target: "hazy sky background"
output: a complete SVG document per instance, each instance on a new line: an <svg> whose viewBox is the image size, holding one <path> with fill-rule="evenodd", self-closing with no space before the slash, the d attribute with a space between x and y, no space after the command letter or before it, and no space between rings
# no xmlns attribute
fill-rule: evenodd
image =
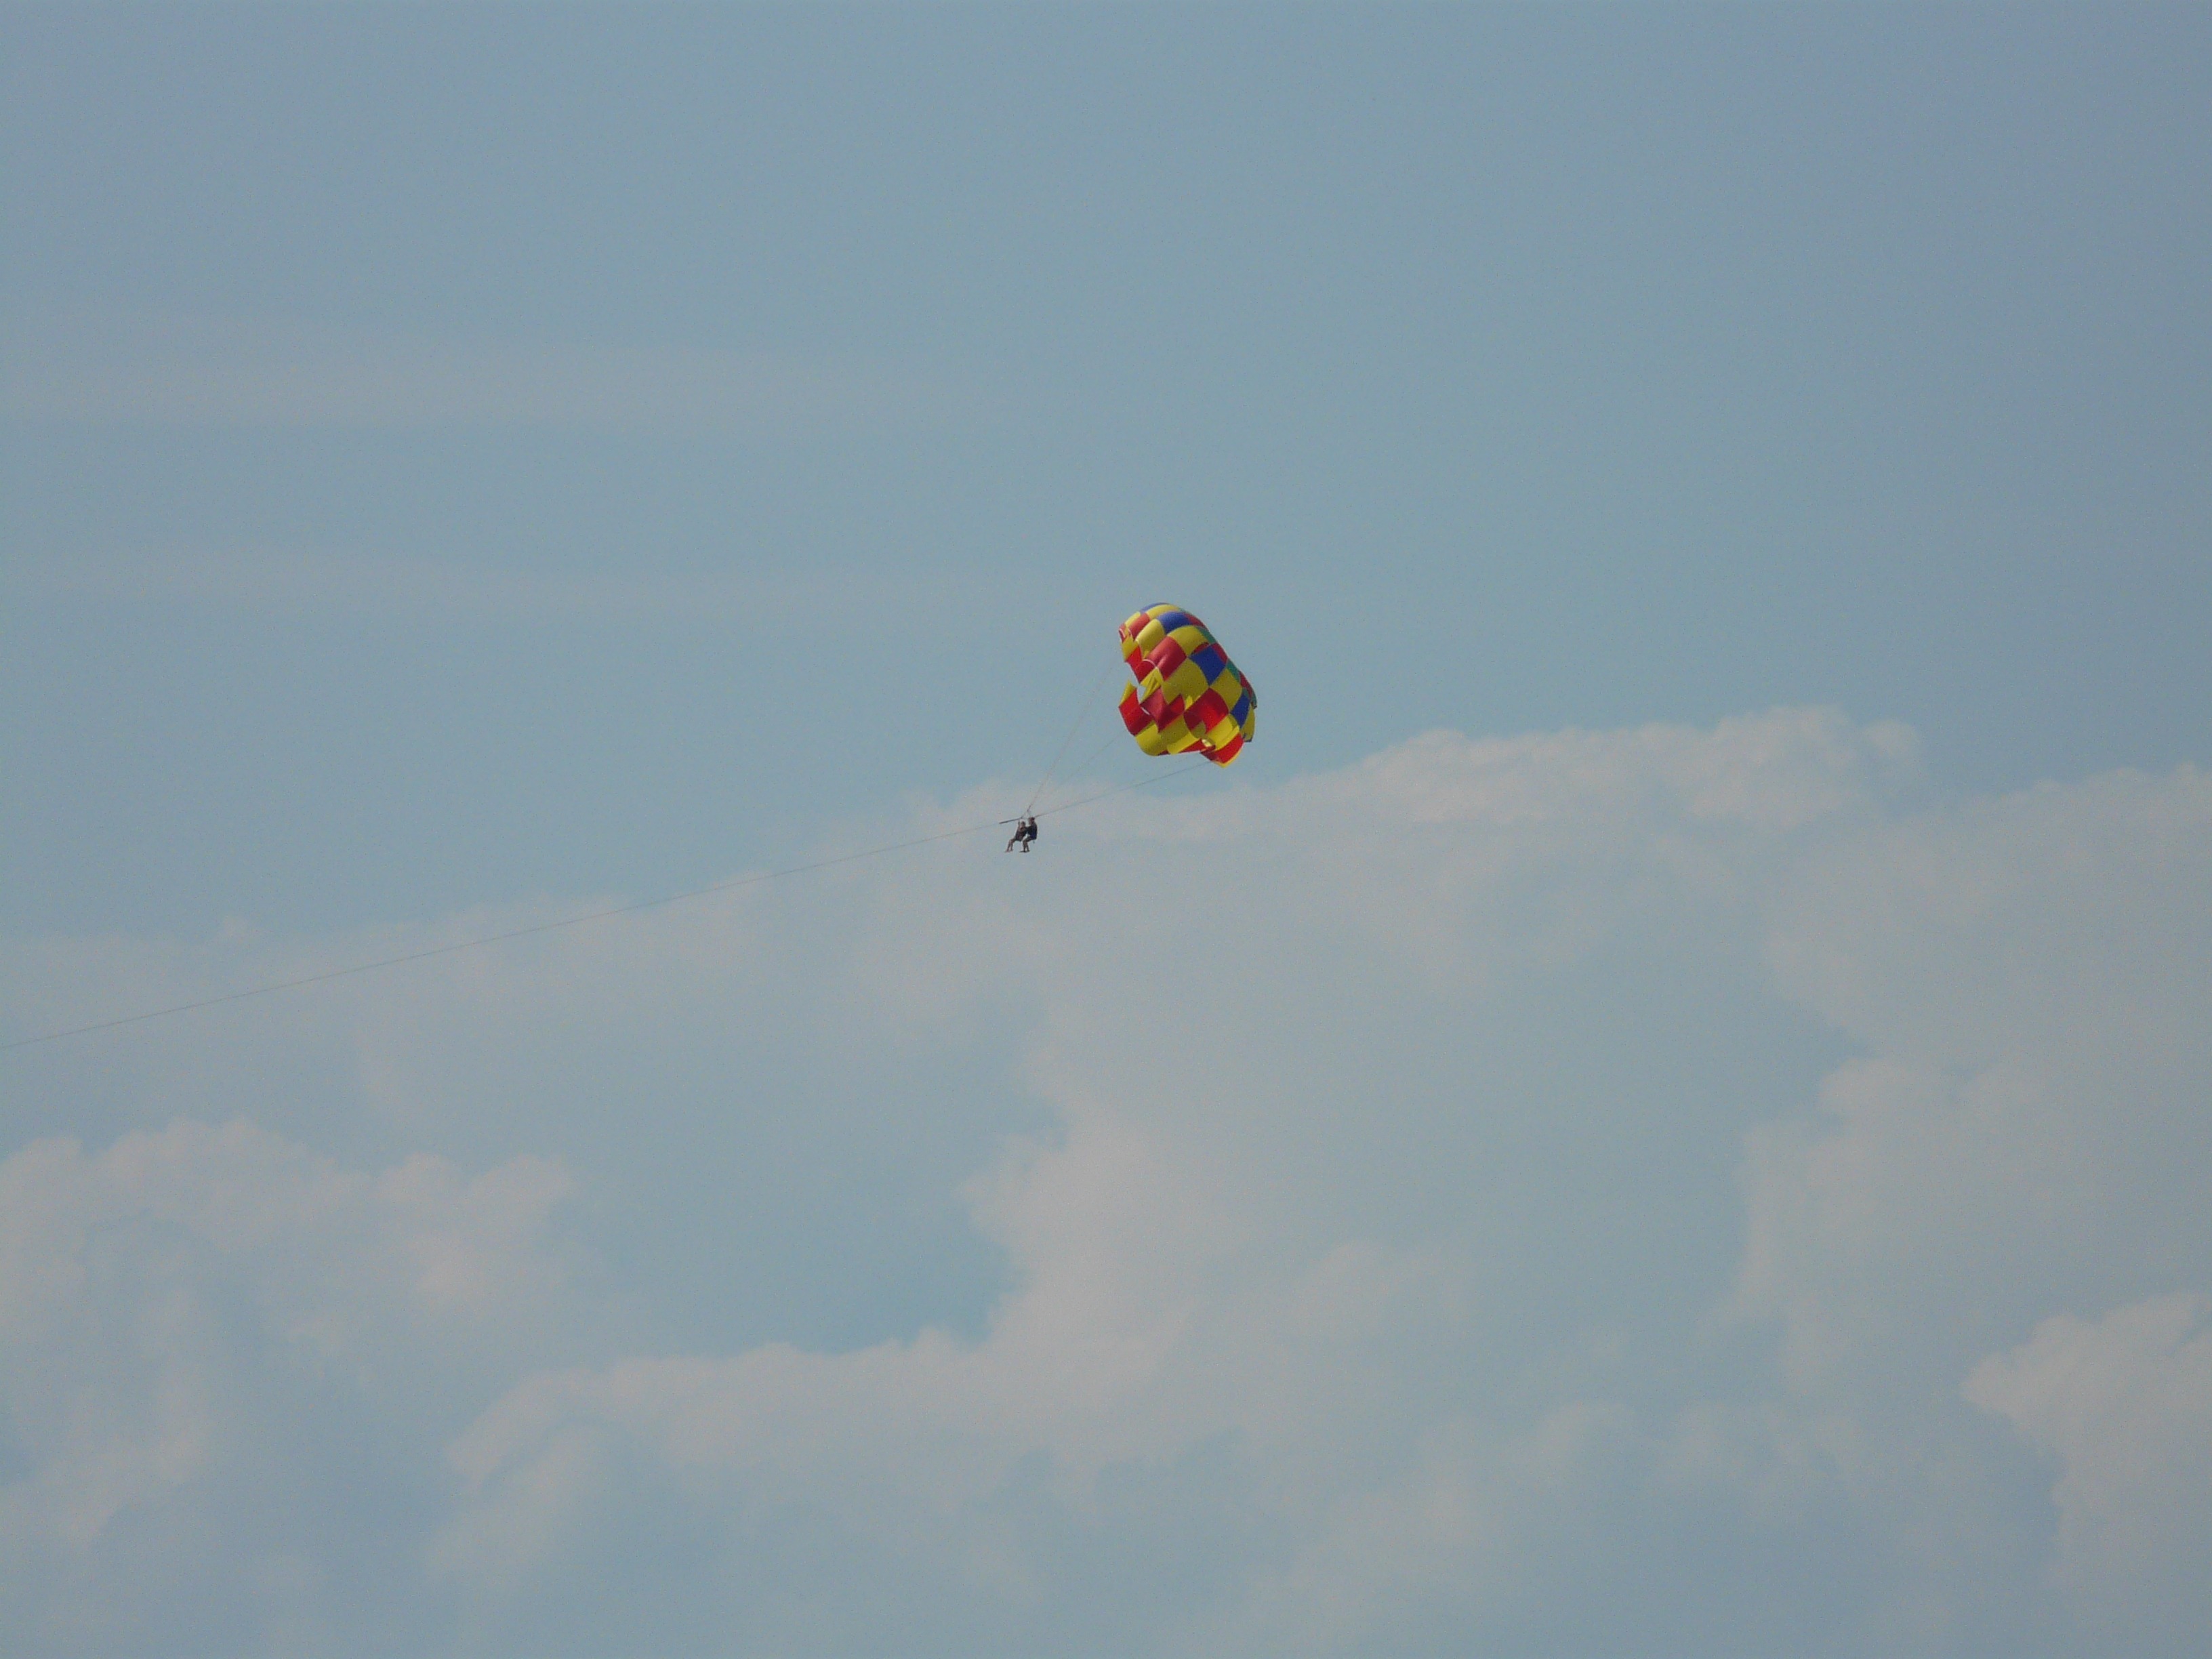
<svg viewBox="0 0 2212 1659"><path fill-rule="evenodd" d="M1206 617L1261 692L1261 734L1237 766L1050 821L1037 855L1007 863L989 838L0 1060L0 1614L38 1653L2170 1652L2212 1612L2212 23L2203 8L127 8L0 5L0 957L12 1038L1000 816L1027 797L1132 608L1167 598ZM1087 769L1099 787L1147 775L1119 742Z"/></svg>

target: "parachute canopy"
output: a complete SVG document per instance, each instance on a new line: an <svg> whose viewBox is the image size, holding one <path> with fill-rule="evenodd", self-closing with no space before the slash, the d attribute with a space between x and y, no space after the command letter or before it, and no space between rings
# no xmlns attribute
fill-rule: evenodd
<svg viewBox="0 0 2212 1659"><path fill-rule="evenodd" d="M1218 765L1229 765L1254 735L1257 696L1201 621L1172 605L1155 605L1130 617L1119 628L1121 651L1135 683L1125 688L1119 708L1125 724L1144 753L1157 756L1198 751Z"/></svg>

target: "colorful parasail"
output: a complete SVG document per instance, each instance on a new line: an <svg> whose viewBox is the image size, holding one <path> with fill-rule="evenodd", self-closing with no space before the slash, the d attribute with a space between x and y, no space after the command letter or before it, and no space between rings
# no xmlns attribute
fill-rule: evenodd
<svg viewBox="0 0 2212 1659"><path fill-rule="evenodd" d="M1220 766L1230 764L1254 734L1257 698L1249 680L1236 668L1206 627L1197 617L1170 605L1156 605L1129 617L1119 629L1121 651L1135 683L1125 688L1119 708L1125 724L1144 753L1157 756L1197 751Z"/></svg>

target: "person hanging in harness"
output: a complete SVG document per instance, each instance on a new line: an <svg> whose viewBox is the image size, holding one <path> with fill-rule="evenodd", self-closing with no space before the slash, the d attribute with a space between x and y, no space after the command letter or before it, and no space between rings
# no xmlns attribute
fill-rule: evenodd
<svg viewBox="0 0 2212 1659"><path fill-rule="evenodd" d="M1005 850L1011 852L1018 848L1025 854L1039 835L1036 819L1034 816L1024 816L1018 820L1014 834L1008 842Z"/></svg>

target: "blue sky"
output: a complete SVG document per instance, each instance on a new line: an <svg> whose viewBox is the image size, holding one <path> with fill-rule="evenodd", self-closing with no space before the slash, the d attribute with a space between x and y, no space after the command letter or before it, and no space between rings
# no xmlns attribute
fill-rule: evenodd
<svg viewBox="0 0 2212 1659"><path fill-rule="evenodd" d="M117 8L0 5L0 858L8 1033L26 1036L1004 815L1029 795L1130 610L1164 598L1204 615L1262 693L1261 736L1236 767L1065 817L1012 869L982 841L2 1060L0 1614L50 1652L532 1651L2157 1651L2211 1614L2212 1333L2207 1223L2212 729L2212 26L2197 8ZM1072 751L1099 787L1148 775L1099 706Z"/></svg>
<svg viewBox="0 0 2212 1659"><path fill-rule="evenodd" d="M2187 11L1616 10L950 12L67 9L9 13L10 661L13 912L29 924L204 927L228 912L346 921L595 883L680 885L893 793L1037 764L1113 618L1157 593L1227 617L1275 715L1255 770L1330 763L1438 725L1479 732L1688 719L1809 701L1916 726L1944 783L1992 788L2197 756L2204 720L2206 250L2203 21ZM468 596L356 573L428 564ZM563 581L622 586L629 606L559 597Z"/></svg>

